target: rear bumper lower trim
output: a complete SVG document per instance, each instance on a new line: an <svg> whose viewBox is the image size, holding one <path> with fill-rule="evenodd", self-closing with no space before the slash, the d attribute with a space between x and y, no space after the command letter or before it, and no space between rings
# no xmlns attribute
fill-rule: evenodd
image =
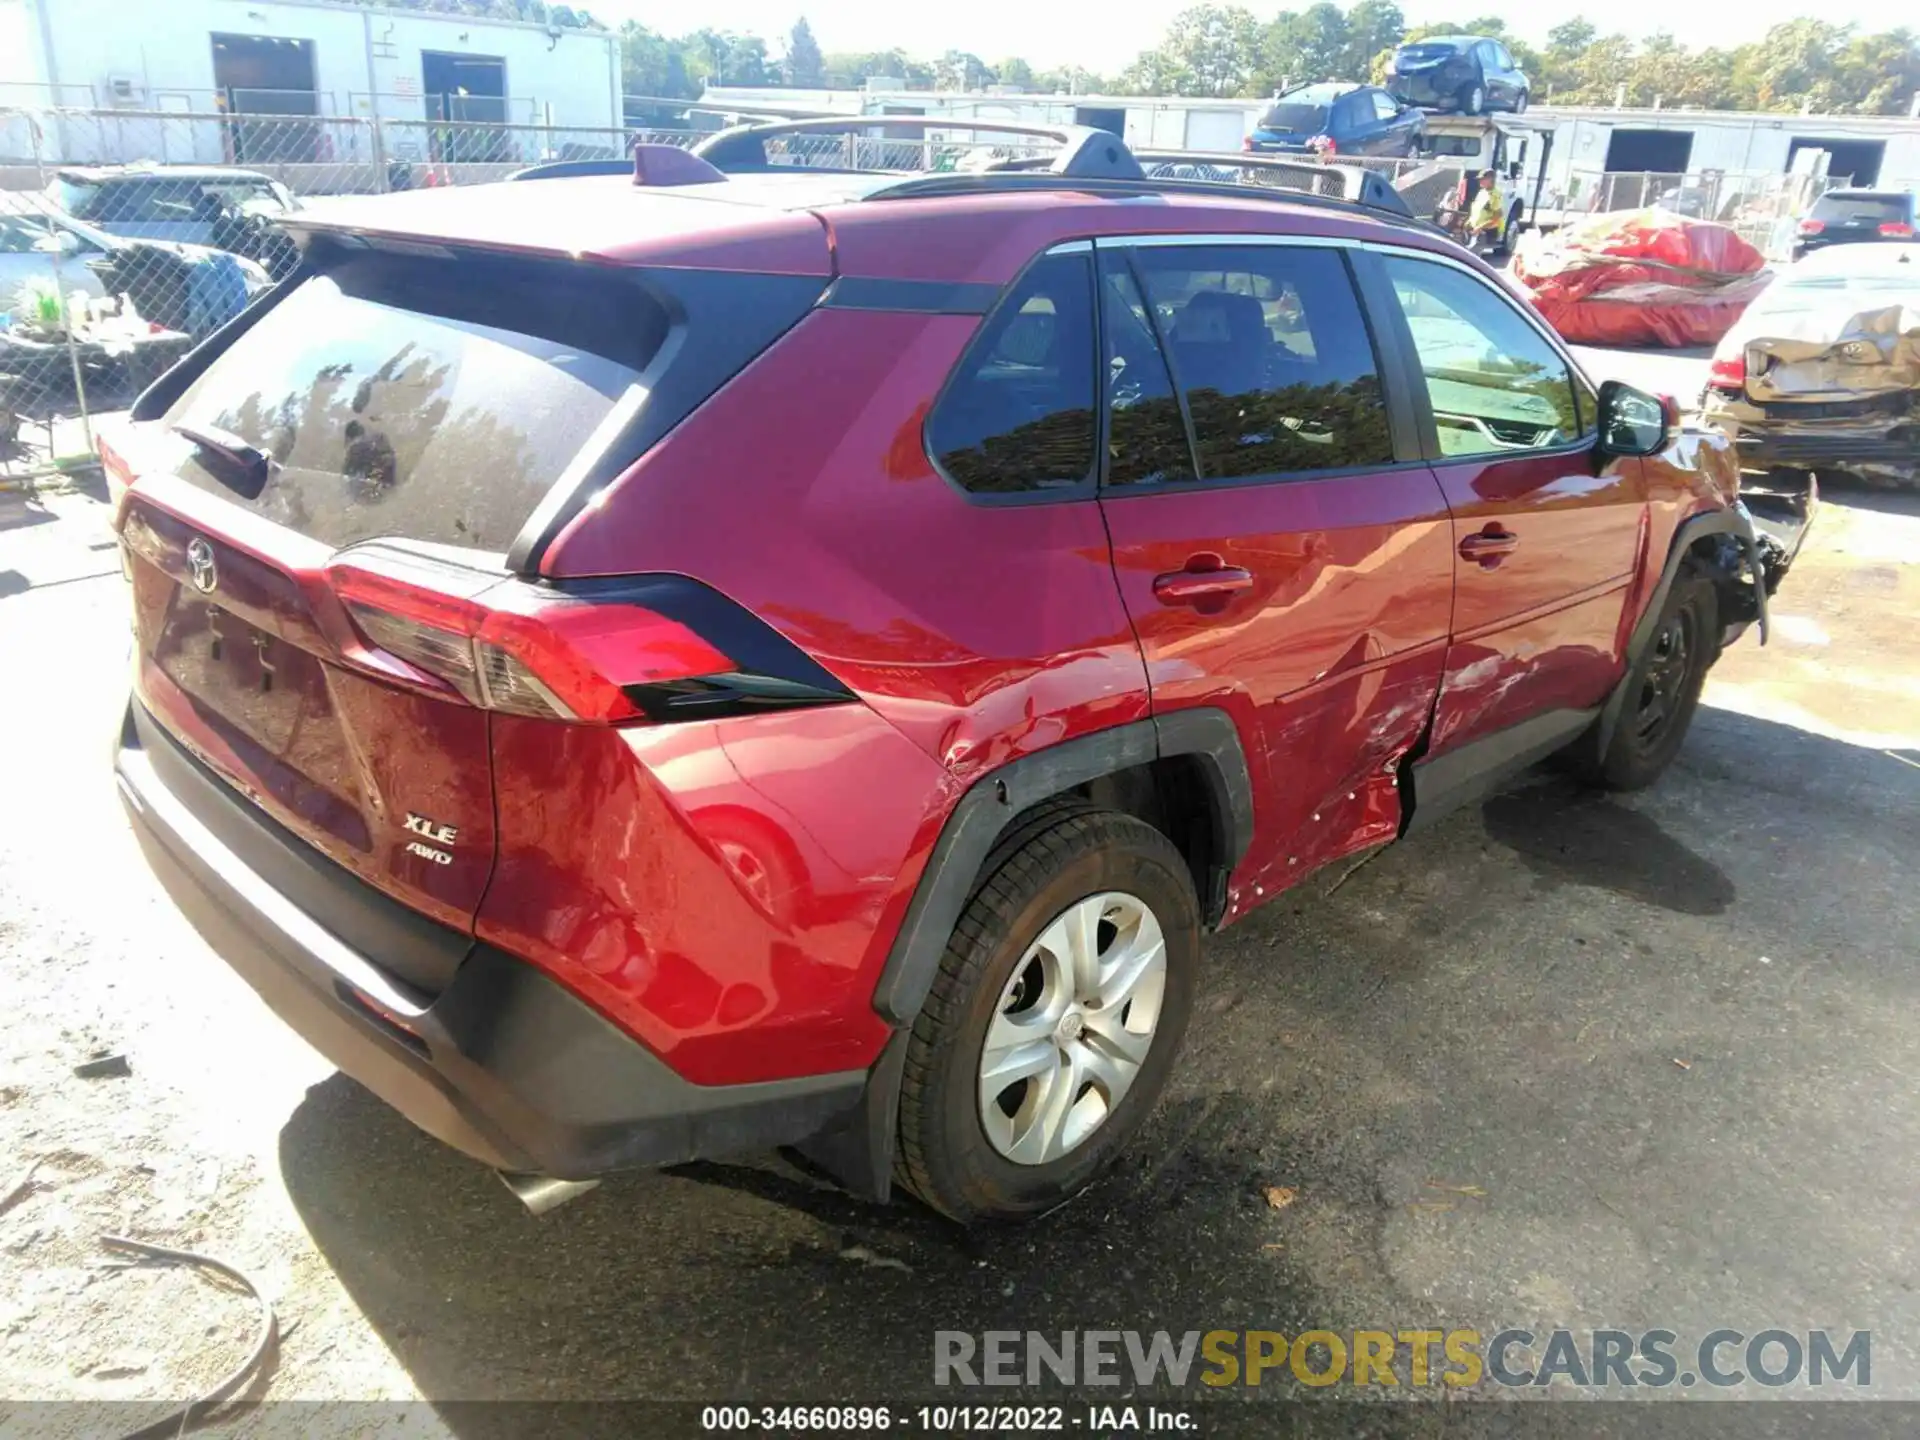
<svg viewBox="0 0 1920 1440"><path fill-rule="evenodd" d="M664 1061L539 969L488 945L476 945L442 993L430 1000L390 980L380 968L267 883L164 782L141 742L146 726L125 726L115 773L138 838L157 877L215 950L281 1018L337 1066L430 1134L495 1168L583 1180L622 1168L663 1165L758 1150L807 1139L859 1104L868 1074L856 1071L734 1086L698 1086L674 1073Z"/></svg>

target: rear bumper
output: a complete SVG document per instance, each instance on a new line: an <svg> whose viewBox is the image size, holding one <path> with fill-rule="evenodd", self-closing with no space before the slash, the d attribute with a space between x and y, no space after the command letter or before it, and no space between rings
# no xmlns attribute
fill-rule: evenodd
<svg viewBox="0 0 1920 1440"><path fill-rule="evenodd" d="M1455 103L1462 89L1471 83L1471 74L1452 75L1437 71L1422 71L1407 75L1396 74L1389 77L1386 89L1397 98L1410 104L1435 106Z"/></svg>
<svg viewBox="0 0 1920 1440"><path fill-rule="evenodd" d="M431 998L408 988L339 938L309 894L303 909L242 859L254 846L232 844L236 824L256 827L263 847L284 843L273 824L172 741L135 700L129 706L116 763L117 784L154 873L209 943L282 1019L338 1067L430 1134L482 1162L506 1170L585 1180L618 1169L671 1164L793 1143L814 1135L860 1105L868 1074L857 1071L735 1086L700 1086L679 1077L655 1054L536 967L492 947L475 943L444 989ZM342 870L332 878L344 909L364 903L365 884Z"/></svg>
<svg viewBox="0 0 1920 1440"><path fill-rule="evenodd" d="M1897 478L1920 479L1920 398L1910 392L1896 392L1861 402L1755 405L1740 397L1723 397L1709 391L1705 415L1734 439L1743 471L1752 472L1782 469L1857 471Z"/></svg>

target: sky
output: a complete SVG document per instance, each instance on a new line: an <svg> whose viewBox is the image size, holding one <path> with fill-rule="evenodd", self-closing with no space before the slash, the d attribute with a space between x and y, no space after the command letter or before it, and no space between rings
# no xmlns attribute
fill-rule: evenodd
<svg viewBox="0 0 1920 1440"><path fill-rule="evenodd" d="M653 0L585 0L586 7L605 24L631 19L671 34L704 26L762 35L777 55L797 15L805 14L824 51L900 49L927 59L951 49L970 51L991 63L1015 54L1042 68L1076 63L1104 74L1117 72L1160 39L1169 20L1193 0L1113 0L1098 6L1061 0L958 0L903 4L896 0L710 0L691 12L672 10ZM1883 0L1753 0L1739 4L1675 4L1670 0L1534 0L1399 0L1410 25L1499 14L1520 38L1539 43L1553 25L1584 14L1605 29L1645 36L1664 29L1688 46L1729 46L1760 38L1771 25L1810 14L1874 31L1899 23ZM1312 0L1238 0L1262 19L1283 9L1303 9Z"/></svg>

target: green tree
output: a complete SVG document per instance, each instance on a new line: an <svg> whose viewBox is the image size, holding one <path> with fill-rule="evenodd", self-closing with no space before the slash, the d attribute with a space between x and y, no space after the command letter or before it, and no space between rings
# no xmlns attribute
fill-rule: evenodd
<svg viewBox="0 0 1920 1440"><path fill-rule="evenodd" d="M1398 46L1406 32L1405 18L1399 7L1391 0L1358 0L1346 16L1349 38L1340 73L1353 79L1372 78L1376 58Z"/></svg>
<svg viewBox="0 0 1920 1440"><path fill-rule="evenodd" d="M1863 113L1902 114L1920 91L1920 38L1905 28L1887 32L1853 39L1842 56L1837 84L1838 101L1849 109Z"/></svg>
<svg viewBox="0 0 1920 1440"><path fill-rule="evenodd" d="M1061 93L1071 95L1110 93L1115 89L1116 82L1110 82L1096 73L1077 66L1039 72L1034 79L1032 88L1039 93Z"/></svg>
<svg viewBox="0 0 1920 1440"><path fill-rule="evenodd" d="M1035 82L1035 76L1031 65L1023 59L1014 57L1002 61L996 68L999 83L1005 85L1018 86L1024 89L1033 89Z"/></svg>
<svg viewBox="0 0 1920 1440"><path fill-rule="evenodd" d="M1270 72L1277 68L1296 83L1353 78L1347 70L1352 37L1346 14L1328 0L1322 0L1300 13L1283 12L1270 27L1266 66Z"/></svg>
<svg viewBox="0 0 1920 1440"><path fill-rule="evenodd" d="M768 65L767 41L757 36L730 36L726 62L726 72L731 84L745 86L763 86L772 83L773 78Z"/></svg>
<svg viewBox="0 0 1920 1440"><path fill-rule="evenodd" d="M933 66L939 88L967 91L979 90L994 82L994 72L975 54L949 49Z"/></svg>
<svg viewBox="0 0 1920 1440"><path fill-rule="evenodd" d="M1161 46L1142 54L1123 78L1123 86L1135 93L1169 93L1198 96L1235 96L1251 94L1255 78L1262 68L1262 29L1250 11L1234 6L1202 5L1176 15Z"/></svg>
<svg viewBox="0 0 1920 1440"><path fill-rule="evenodd" d="M1772 27L1758 44L1740 47L1736 54L1734 73L1736 84L1750 88L1754 102L1762 109L1794 109L1809 101L1824 109L1843 88L1839 63L1851 37L1849 28L1810 18L1800 18Z"/></svg>
<svg viewBox="0 0 1920 1440"><path fill-rule="evenodd" d="M685 40L671 40L631 20L621 27L623 94L671 98L697 98L701 87L688 70Z"/></svg>
<svg viewBox="0 0 1920 1440"><path fill-rule="evenodd" d="M1578 17L1551 28L1547 34L1549 55L1575 58L1597 38L1598 32L1594 24L1583 17Z"/></svg>
<svg viewBox="0 0 1920 1440"><path fill-rule="evenodd" d="M790 33L783 68L787 85L804 88L816 88L823 84L824 58L807 20L803 15L797 20Z"/></svg>

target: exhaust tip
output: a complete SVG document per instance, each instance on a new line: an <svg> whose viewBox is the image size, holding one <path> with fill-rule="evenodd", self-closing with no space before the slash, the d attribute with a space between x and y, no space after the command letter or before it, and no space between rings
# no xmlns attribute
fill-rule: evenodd
<svg viewBox="0 0 1920 1440"><path fill-rule="evenodd" d="M597 1179L567 1180L545 1175L497 1171L500 1179L533 1216L543 1215L593 1189L601 1182Z"/></svg>

